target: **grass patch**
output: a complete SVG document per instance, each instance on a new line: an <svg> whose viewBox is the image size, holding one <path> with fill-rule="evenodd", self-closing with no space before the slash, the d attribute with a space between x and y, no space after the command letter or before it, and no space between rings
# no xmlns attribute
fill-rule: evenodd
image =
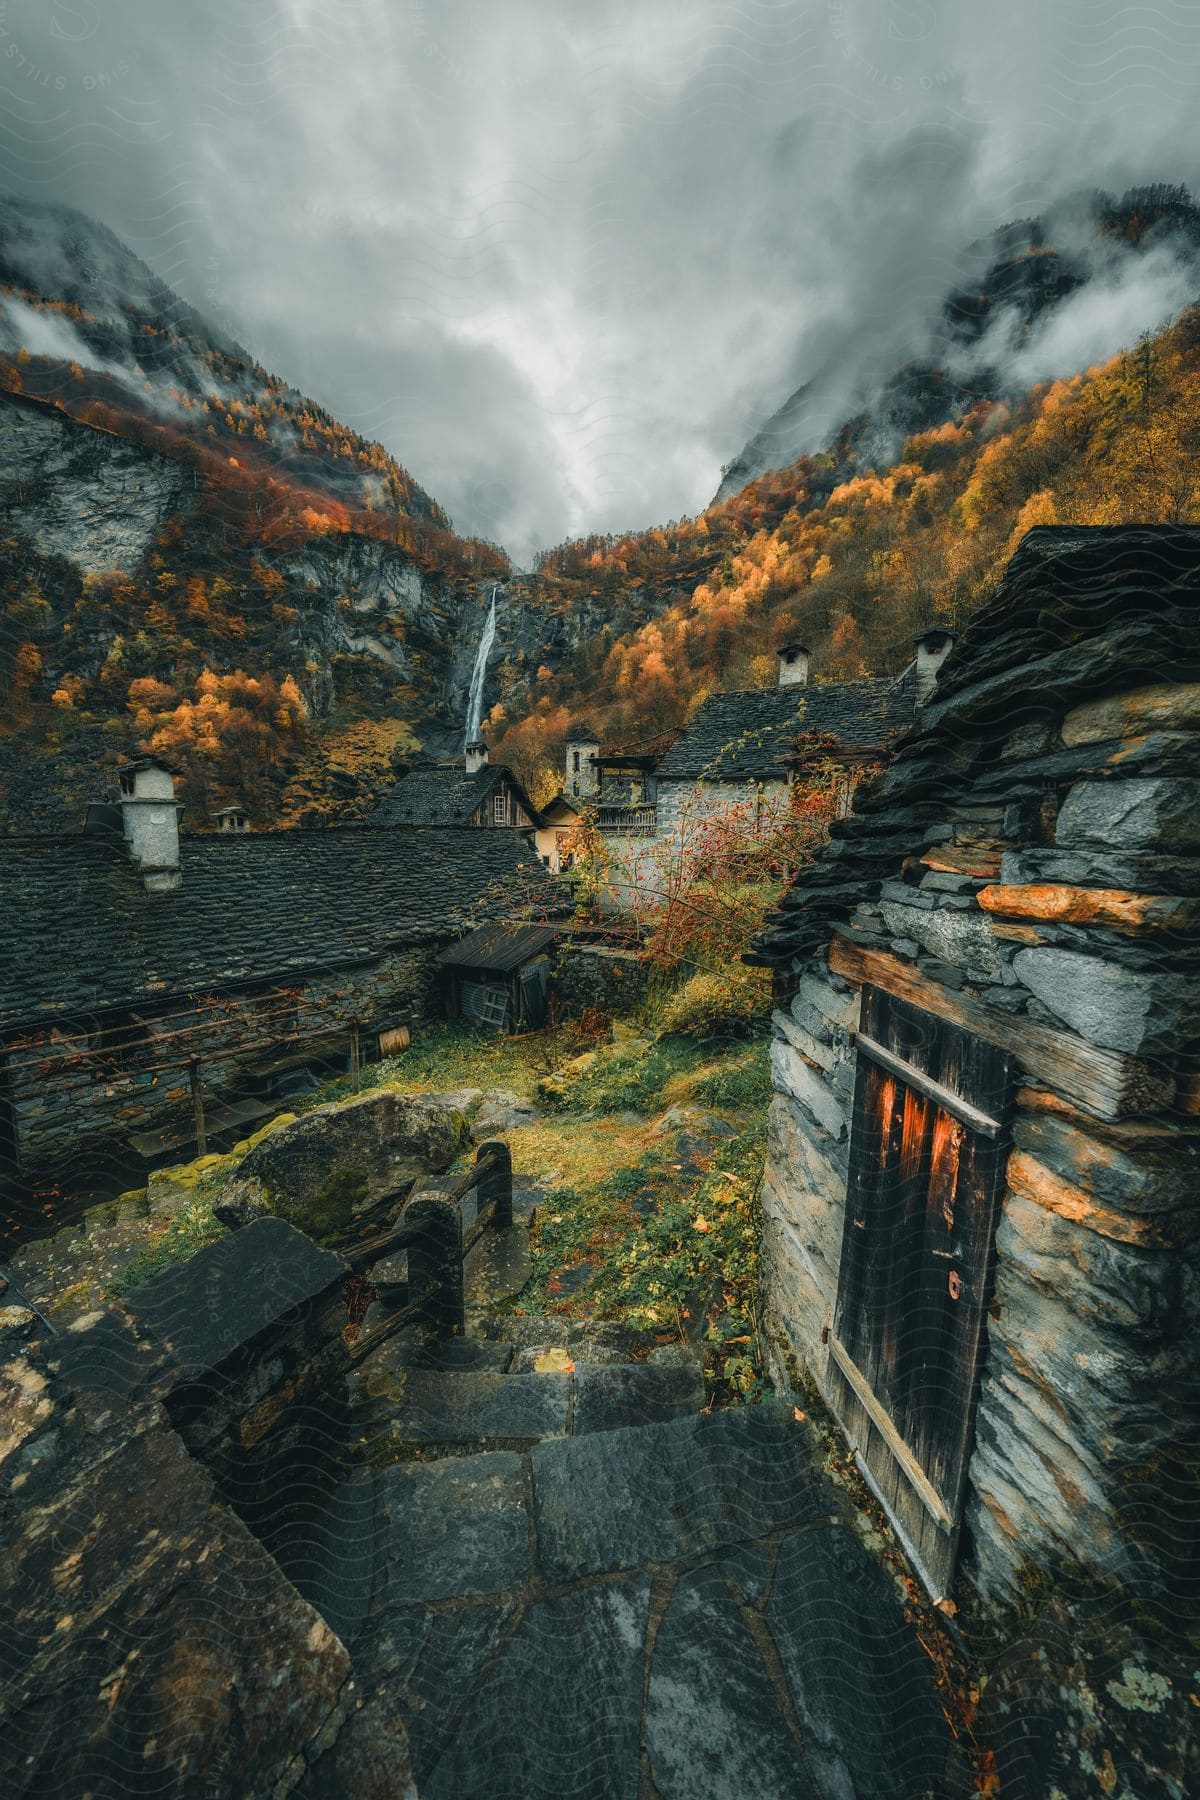
<svg viewBox="0 0 1200 1800"><path fill-rule="evenodd" d="M766 1108L770 1103L772 1087L768 1048L764 1044L736 1058L728 1060L700 1076L693 1085L692 1092L697 1100L710 1107L744 1113Z"/></svg>
<svg viewBox="0 0 1200 1800"><path fill-rule="evenodd" d="M510 1138L517 1175L539 1175L555 1184L540 1203L531 1241L532 1279L515 1303L517 1312L610 1319L669 1338L690 1339L705 1347L709 1384L715 1398L724 1402L755 1400L763 1390L758 1357L756 1305L760 1224L759 1192L765 1153L765 1116L752 1117L737 1136L719 1143L706 1170L679 1164L673 1138L656 1138L647 1125L608 1114L598 1119L582 1117L573 1109L514 1132ZM742 1056L730 1085L740 1100L759 1089ZM605 1091L625 1096L624 1074ZM576 1288L569 1273L590 1263ZM681 1070L673 1059L670 1080L676 1082ZM717 1076L710 1054L705 1077Z"/></svg>
<svg viewBox="0 0 1200 1800"><path fill-rule="evenodd" d="M414 1094L471 1087L482 1089L508 1088L527 1098L534 1096L538 1080L553 1069L557 1061L578 1048L563 1030L515 1037L487 1037L460 1021L436 1023L422 1029L407 1052L363 1067L356 1081L351 1075L341 1076L294 1103L296 1111L306 1111L383 1088Z"/></svg>
<svg viewBox="0 0 1200 1800"><path fill-rule="evenodd" d="M657 1111L670 1085L694 1072L706 1060L703 1048L683 1038L667 1037L650 1044L636 1041L599 1052L594 1063L569 1088L565 1102L570 1111L609 1114L631 1111L646 1113Z"/></svg>
<svg viewBox="0 0 1200 1800"><path fill-rule="evenodd" d="M213 1217L210 1200L195 1202L169 1222L160 1234L106 1286L106 1298L119 1298L225 1235L224 1229Z"/></svg>

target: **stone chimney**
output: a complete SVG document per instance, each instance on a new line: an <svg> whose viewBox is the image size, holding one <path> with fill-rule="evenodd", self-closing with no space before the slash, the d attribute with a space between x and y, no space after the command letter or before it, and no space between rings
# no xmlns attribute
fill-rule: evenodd
<svg viewBox="0 0 1200 1800"><path fill-rule="evenodd" d="M809 676L810 650L801 644L788 644L781 647L778 653L778 686L807 685Z"/></svg>
<svg viewBox="0 0 1200 1800"><path fill-rule="evenodd" d="M599 788L599 776L595 761L600 749L598 740L583 726L575 726L567 744L566 751L564 794L571 800L586 800L596 798Z"/></svg>
<svg viewBox="0 0 1200 1800"><path fill-rule="evenodd" d="M955 642L955 634L944 628L935 627L924 631L916 637L917 654L915 664L916 704L921 707L931 699L936 683L939 669Z"/></svg>
<svg viewBox="0 0 1200 1800"><path fill-rule="evenodd" d="M249 816L244 808L237 806L230 806L218 812L216 816L219 830L223 834L235 834L248 832L250 828Z"/></svg>
<svg viewBox="0 0 1200 1800"><path fill-rule="evenodd" d="M174 771L152 755L119 770L120 805L124 835L132 858L142 872L149 893L166 893L178 890L181 885L179 827L180 808L175 801Z"/></svg>
<svg viewBox="0 0 1200 1800"><path fill-rule="evenodd" d="M467 776L474 776L488 764L489 754L487 744L480 739L465 746L465 766Z"/></svg>

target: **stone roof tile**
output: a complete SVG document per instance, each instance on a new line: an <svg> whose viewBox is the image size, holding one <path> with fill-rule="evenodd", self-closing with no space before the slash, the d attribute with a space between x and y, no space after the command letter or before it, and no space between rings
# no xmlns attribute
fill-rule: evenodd
<svg viewBox="0 0 1200 1800"><path fill-rule="evenodd" d="M350 826L326 830L212 835L181 840L182 887L173 894L149 894L116 833L0 838L0 1027L148 1003L173 994L202 992L373 960L404 944L454 937L481 918L546 904L546 876L519 832L476 829L377 830Z"/></svg>

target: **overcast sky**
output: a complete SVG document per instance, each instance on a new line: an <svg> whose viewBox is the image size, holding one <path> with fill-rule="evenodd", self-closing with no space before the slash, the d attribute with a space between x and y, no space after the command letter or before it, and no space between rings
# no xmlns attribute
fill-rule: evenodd
<svg viewBox="0 0 1200 1800"><path fill-rule="evenodd" d="M715 490L722 466L796 385L834 358L842 367L914 347L970 239L1077 186L1200 180L1200 6L1130 7L1118 0L402 0L0 0L0 186L92 211L268 366L391 450L448 509L459 528L501 539L518 558L572 533L638 527L700 509ZM1120 329L1155 325L1162 297L1150 287L1135 317Z"/></svg>

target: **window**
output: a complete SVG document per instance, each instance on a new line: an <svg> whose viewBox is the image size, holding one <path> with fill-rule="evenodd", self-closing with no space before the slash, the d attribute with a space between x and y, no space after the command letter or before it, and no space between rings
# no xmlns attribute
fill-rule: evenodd
<svg viewBox="0 0 1200 1800"><path fill-rule="evenodd" d="M498 792L493 799L493 820L495 824L502 825L507 823L507 796L502 792Z"/></svg>
<svg viewBox="0 0 1200 1800"><path fill-rule="evenodd" d="M581 766L580 757L580 752L574 751L572 759L572 767L574 772L578 772Z"/></svg>

